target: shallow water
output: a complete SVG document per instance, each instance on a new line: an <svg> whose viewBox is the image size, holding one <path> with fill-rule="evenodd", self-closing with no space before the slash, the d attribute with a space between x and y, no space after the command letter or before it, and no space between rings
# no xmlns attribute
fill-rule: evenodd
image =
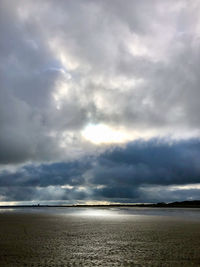
<svg viewBox="0 0 200 267"><path fill-rule="evenodd" d="M87 216L94 216L107 217L118 216L137 215L166 216L171 217L175 217L185 219L197 220L200 221L200 208L160 208L138 207L113 207L109 208L105 207L66 207L28 207L30 208L24 207L26 208L0 208L0 214L5 213L31 213L36 214L63 215Z"/></svg>
<svg viewBox="0 0 200 267"><path fill-rule="evenodd" d="M200 218L198 209L186 209L118 208L42 208L41 208L5 210L1 210L0 215L0 266L113 266L200 266Z"/></svg>

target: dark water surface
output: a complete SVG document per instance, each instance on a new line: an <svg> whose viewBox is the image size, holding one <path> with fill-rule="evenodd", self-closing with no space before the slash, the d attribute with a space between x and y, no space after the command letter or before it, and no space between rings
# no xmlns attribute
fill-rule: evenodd
<svg viewBox="0 0 200 267"><path fill-rule="evenodd" d="M0 209L0 266L48 266L160 266L200 266L200 209L142 208L25 208L23 209Z"/></svg>

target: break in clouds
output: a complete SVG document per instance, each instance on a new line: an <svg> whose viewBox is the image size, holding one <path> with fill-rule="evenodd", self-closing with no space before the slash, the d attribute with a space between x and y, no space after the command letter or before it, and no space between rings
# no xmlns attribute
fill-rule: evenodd
<svg viewBox="0 0 200 267"><path fill-rule="evenodd" d="M199 76L200 54L200 1L162 1L158 0L142 1L71 1L22 1L1 0L0 6L0 201L65 201L71 203L79 201L129 201L144 202L195 199L199 198L200 168L199 160L200 134L200 80Z"/></svg>

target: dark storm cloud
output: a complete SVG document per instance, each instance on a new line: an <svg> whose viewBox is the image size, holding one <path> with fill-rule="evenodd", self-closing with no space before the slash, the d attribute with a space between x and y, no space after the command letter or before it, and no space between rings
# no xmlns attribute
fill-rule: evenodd
<svg viewBox="0 0 200 267"><path fill-rule="evenodd" d="M21 168L17 171L13 173L8 171L1 172L0 177L0 187L7 186L5 187L20 186L45 187L49 186L64 185L69 185L74 186L83 184L84 180L83 175L87 169L91 167L89 162L78 162L74 162L64 163L55 163L48 165L43 164L39 166L28 165Z"/></svg>
<svg viewBox="0 0 200 267"><path fill-rule="evenodd" d="M108 184L128 184L130 185L147 184L167 185L174 184L200 183L200 144L199 140L181 141L171 144L166 141L152 140L154 141L144 142L139 141L128 144L125 148L115 148L112 150L105 153L99 157L94 169L93 183Z"/></svg>
<svg viewBox="0 0 200 267"><path fill-rule="evenodd" d="M130 201L143 202L150 202L162 200L162 201L179 200L186 198L199 198L200 193L199 189L194 190L181 189L181 186L191 184L200 183L200 144L199 140L195 140L176 142L171 144L162 140L154 140L147 142L136 142L128 144L125 148L115 148L105 153L98 158L90 174L92 178L90 179L91 184L95 184L104 187L95 189L94 196L98 198L99 196L114 199L126 199ZM170 187L174 185L180 186L180 190L171 190ZM164 186L160 190L159 186Z"/></svg>
<svg viewBox="0 0 200 267"><path fill-rule="evenodd" d="M37 199L46 200L58 199L65 200L74 199L81 200L86 199L94 200L125 201L149 202L162 200L165 201L178 198L183 199L198 195L199 190L183 188L183 190L176 189L184 185L200 183L200 141L195 139L188 141L181 141L172 143L162 140L153 140L146 142L141 141L130 143L125 148L114 148L109 150L97 157L93 157L85 158L79 161L75 161L68 163L63 163L45 164L38 166L31 165L23 167L13 173L8 171L1 172L0 177L1 197L12 200L33 200ZM176 186L174 189L169 187ZM192 195L193 191L196 194ZM26 189L28 189L29 195Z"/></svg>
<svg viewBox="0 0 200 267"><path fill-rule="evenodd" d="M92 194L92 198L95 200L100 200L104 199L112 201L112 200L123 201L123 199L129 200L127 199L129 199L133 201L139 197L140 195L137 187L134 188L127 185L122 186L116 185L112 186L108 186L104 188L96 189L93 190Z"/></svg>

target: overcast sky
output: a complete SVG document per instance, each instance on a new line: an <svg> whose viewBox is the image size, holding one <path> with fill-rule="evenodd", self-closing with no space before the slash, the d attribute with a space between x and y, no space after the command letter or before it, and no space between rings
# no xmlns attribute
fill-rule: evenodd
<svg viewBox="0 0 200 267"><path fill-rule="evenodd" d="M40 0L0 0L0 203L38 202L67 203L116 202L150 202L200 199L200 77L199 73L200 59L200 1L174 0L161 1L157 0L123 0L72 0L66 1Z"/></svg>

